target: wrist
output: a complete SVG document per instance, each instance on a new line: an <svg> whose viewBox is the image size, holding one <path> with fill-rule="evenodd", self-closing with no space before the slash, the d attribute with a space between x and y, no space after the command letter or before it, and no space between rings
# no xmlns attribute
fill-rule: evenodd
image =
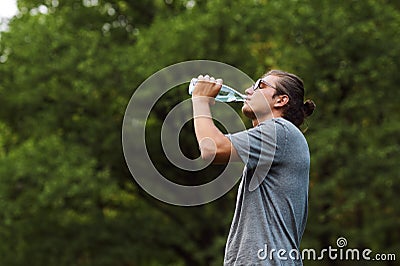
<svg viewBox="0 0 400 266"><path fill-rule="evenodd" d="M212 104L216 101L215 100L213 97L203 96L194 96L193 94L192 99L192 103L195 104L208 104L206 105Z"/></svg>

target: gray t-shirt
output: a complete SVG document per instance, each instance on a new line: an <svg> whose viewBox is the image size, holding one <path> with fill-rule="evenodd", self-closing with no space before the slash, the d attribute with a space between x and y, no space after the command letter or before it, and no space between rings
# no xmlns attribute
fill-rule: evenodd
<svg viewBox="0 0 400 266"><path fill-rule="evenodd" d="M263 122L251 129L233 134L227 136L231 141L245 165L237 197L236 207L225 250L224 265L302 265L301 255L299 246L306 224L308 205L309 168L310 164L309 149L305 138L300 130L290 122L282 118L275 118Z"/></svg>

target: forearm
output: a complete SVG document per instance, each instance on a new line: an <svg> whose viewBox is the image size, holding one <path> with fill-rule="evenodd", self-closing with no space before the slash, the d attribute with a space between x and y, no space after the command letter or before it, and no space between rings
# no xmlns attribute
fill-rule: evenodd
<svg viewBox="0 0 400 266"><path fill-rule="evenodd" d="M215 125L212 118L210 107L210 101L214 101L214 98L218 93L222 85L222 80L211 78L207 75L204 78L201 74L192 95L193 110L195 131L196 136L201 153L201 157L206 160L210 160L214 163L226 163L230 160L240 160L238 154L230 141Z"/></svg>
<svg viewBox="0 0 400 266"><path fill-rule="evenodd" d="M229 142L225 136L215 125L213 121L209 104L209 100L205 97L197 97L192 99L193 106L194 124L196 137L198 142L201 153L203 159L213 159L218 161L221 157L220 151L223 151L225 145L227 145L227 141Z"/></svg>

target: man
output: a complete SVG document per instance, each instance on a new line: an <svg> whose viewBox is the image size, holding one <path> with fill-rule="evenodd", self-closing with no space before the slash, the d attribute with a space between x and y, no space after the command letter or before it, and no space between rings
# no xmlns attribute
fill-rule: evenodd
<svg viewBox="0 0 400 266"><path fill-rule="evenodd" d="M195 131L202 158L218 163L228 163L228 161L243 161L245 165L237 197L236 207L225 250L224 265L302 265L300 250L300 243L306 224L308 204L309 167L310 161L308 145L299 127L307 116L311 115L316 105L310 100L304 102L304 89L303 82L295 75L277 70L272 70L267 73L252 86L246 90L247 97L242 108L242 113L252 120L253 128L237 133L225 135L214 125L210 110L210 105L221 88L222 80L200 75L192 95Z"/></svg>

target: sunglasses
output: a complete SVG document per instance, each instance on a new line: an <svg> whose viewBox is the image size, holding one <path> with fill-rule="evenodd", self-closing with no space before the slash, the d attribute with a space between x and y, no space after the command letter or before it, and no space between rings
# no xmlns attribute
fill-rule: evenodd
<svg viewBox="0 0 400 266"><path fill-rule="evenodd" d="M258 79L253 85L253 90L261 89L265 89L266 87L270 87L276 90L277 90L277 88L266 81L262 79Z"/></svg>

